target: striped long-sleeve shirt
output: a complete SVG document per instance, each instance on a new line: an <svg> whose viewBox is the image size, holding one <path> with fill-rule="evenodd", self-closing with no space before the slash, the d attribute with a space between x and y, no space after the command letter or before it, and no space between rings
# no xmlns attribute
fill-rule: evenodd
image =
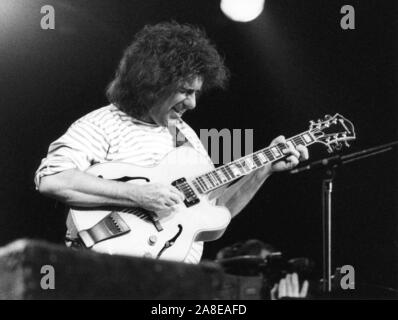
<svg viewBox="0 0 398 320"><path fill-rule="evenodd" d="M50 175L66 170L74 168L84 171L94 164L114 161L125 162L141 166L156 166L166 154L176 148L176 139L167 128L146 123L133 118L123 112L113 105L108 105L92 112L79 119L71 125L67 132L49 146L47 157L43 159L35 175L35 183L37 189L43 176ZM207 157L211 164L211 160L196 133L184 121L176 122L176 126L193 148ZM194 242L185 262L190 263L199 263L203 250L203 242ZM68 236L76 237L76 230L72 230L71 218L67 217Z"/></svg>

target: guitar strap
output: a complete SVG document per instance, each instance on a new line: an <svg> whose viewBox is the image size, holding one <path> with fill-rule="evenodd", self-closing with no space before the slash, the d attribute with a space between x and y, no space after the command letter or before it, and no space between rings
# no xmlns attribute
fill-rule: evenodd
<svg viewBox="0 0 398 320"><path fill-rule="evenodd" d="M199 152L206 157L211 165L214 166L214 165L210 158L208 153L204 147L202 143L196 134L186 123L181 120L182 121L176 121L175 126L175 133L172 131L171 132L175 137L176 147L178 147L182 145L187 143L197 151ZM170 129L173 130L173 127Z"/></svg>

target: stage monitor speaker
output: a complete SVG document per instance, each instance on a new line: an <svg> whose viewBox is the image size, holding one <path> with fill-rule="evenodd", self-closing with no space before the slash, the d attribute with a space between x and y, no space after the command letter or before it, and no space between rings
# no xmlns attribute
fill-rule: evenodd
<svg viewBox="0 0 398 320"><path fill-rule="evenodd" d="M71 249L63 246L51 244L42 241L28 240L23 239L14 242L0 249L0 299L143 299L148 300L171 299L220 299L220 292L222 288L223 276L221 269L212 263L203 263L195 265L141 258L100 254L92 251Z"/></svg>

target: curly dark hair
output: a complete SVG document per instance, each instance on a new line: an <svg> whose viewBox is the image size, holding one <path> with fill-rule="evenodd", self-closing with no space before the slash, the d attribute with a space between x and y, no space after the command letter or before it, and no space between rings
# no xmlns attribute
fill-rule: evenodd
<svg viewBox="0 0 398 320"><path fill-rule="evenodd" d="M229 72L217 50L207 37L204 31L197 27L186 24L179 24L173 21L154 25L148 25L136 34L132 43L125 51L118 67L114 78L108 86L106 92L109 102L114 104L121 110L133 116L141 116L146 114L156 101L169 95L185 82L193 80L197 76L201 77L203 81L202 93L212 88L225 88L229 76Z"/></svg>

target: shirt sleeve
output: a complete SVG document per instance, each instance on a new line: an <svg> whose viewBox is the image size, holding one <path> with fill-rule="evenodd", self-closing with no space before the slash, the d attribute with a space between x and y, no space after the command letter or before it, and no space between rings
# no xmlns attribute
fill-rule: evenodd
<svg viewBox="0 0 398 320"><path fill-rule="evenodd" d="M37 190L39 186L41 178L45 176L55 174L70 169L76 168L83 171L92 165L96 163L105 161L107 153L109 149L109 145L104 132L99 126L85 119L80 119L71 125L65 134L55 141L50 144L47 155L42 161L35 174L34 182Z"/></svg>

